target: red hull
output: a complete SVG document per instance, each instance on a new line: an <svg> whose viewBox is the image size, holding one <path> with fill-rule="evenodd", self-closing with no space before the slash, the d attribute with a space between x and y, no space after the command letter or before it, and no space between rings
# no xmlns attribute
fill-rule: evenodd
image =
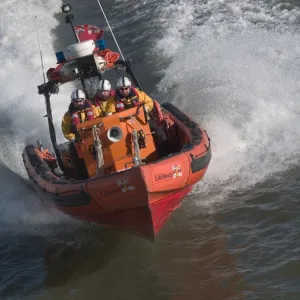
<svg viewBox="0 0 300 300"><path fill-rule="evenodd" d="M105 228L117 228L128 231L131 231L137 234L150 239L154 239L161 230L173 211L179 208L184 197L194 188L191 186L167 196L159 201L150 205L150 207L138 207L122 211L104 214L84 215L77 215L76 217L83 220L96 223ZM57 207L60 210L70 215L70 210Z"/></svg>

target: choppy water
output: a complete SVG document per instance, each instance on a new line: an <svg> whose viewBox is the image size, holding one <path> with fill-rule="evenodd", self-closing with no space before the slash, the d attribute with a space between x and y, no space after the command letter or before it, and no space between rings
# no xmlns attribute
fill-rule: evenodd
<svg viewBox="0 0 300 300"><path fill-rule="evenodd" d="M57 1L47 0L40 2L29 0L14 2L5 0L0 5L2 13L0 24L0 85L2 93L0 103L0 171L1 181L0 212L0 299L149 299L300 299L299 201L300 163L298 154L300 149L300 108L298 100L300 95L300 36L299 32L300 10L297 1L219 1L167 0L159 1L115 0L102 2L125 57L134 59L136 73L146 91L158 99L172 102L204 125L213 141L213 158L204 181L199 183L180 208L174 214L154 244L136 237L73 220L45 206L29 186L21 157L23 146L47 134L44 99L37 94L36 86L42 82L42 78L34 15L38 16L42 48L46 69L56 64L54 53L73 40L70 30L64 23ZM77 25L83 22L104 26L97 1L84 1L72 0ZM68 105L72 85L66 85L53 100L53 109L59 142L63 140L59 127L61 118ZM111 37L106 33L109 45L113 45Z"/></svg>

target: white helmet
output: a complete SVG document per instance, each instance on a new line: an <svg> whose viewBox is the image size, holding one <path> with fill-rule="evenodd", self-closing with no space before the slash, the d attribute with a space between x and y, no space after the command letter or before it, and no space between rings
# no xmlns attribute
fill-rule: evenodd
<svg viewBox="0 0 300 300"><path fill-rule="evenodd" d="M99 84L99 89L97 90L102 91L111 91L111 84L108 80L104 79L105 80L101 80Z"/></svg>
<svg viewBox="0 0 300 300"><path fill-rule="evenodd" d="M81 101L86 99L85 93L81 90L80 89L76 89L72 92L71 97L71 101L74 102Z"/></svg>
<svg viewBox="0 0 300 300"><path fill-rule="evenodd" d="M118 79L117 84L116 83L117 88L124 87L131 87L132 84L129 78L125 77L122 77Z"/></svg>

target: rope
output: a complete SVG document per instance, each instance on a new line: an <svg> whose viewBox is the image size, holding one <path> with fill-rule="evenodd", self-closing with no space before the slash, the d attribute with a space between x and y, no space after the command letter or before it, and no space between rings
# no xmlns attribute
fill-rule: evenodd
<svg viewBox="0 0 300 300"><path fill-rule="evenodd" d="M102 145L98 135L100 132L100 130L94 125L92 129L93 133L94 142L94 146L96 154L96 160L97 166L96 171L96 175L102 175L104 171L103 164L104 166L104 162L102 150Z"/></svg>

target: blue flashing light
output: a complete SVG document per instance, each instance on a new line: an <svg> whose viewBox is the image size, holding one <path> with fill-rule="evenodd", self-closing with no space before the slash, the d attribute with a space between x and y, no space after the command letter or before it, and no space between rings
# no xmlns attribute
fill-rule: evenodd
<svg viewBox="0 0 300 300"><path fill-rule="evenodd" d="M105 40L101 39L100 40L96 40L96 42L95 42L97 46L100 50L103 50L107 48L107 46Z"/></svg>
<svg viewBox="0 0 300 300"><path fill-rule="evenodd" d="M63 51L58 52L56 53L57 63L61 63L66 61Z"/></svg>

